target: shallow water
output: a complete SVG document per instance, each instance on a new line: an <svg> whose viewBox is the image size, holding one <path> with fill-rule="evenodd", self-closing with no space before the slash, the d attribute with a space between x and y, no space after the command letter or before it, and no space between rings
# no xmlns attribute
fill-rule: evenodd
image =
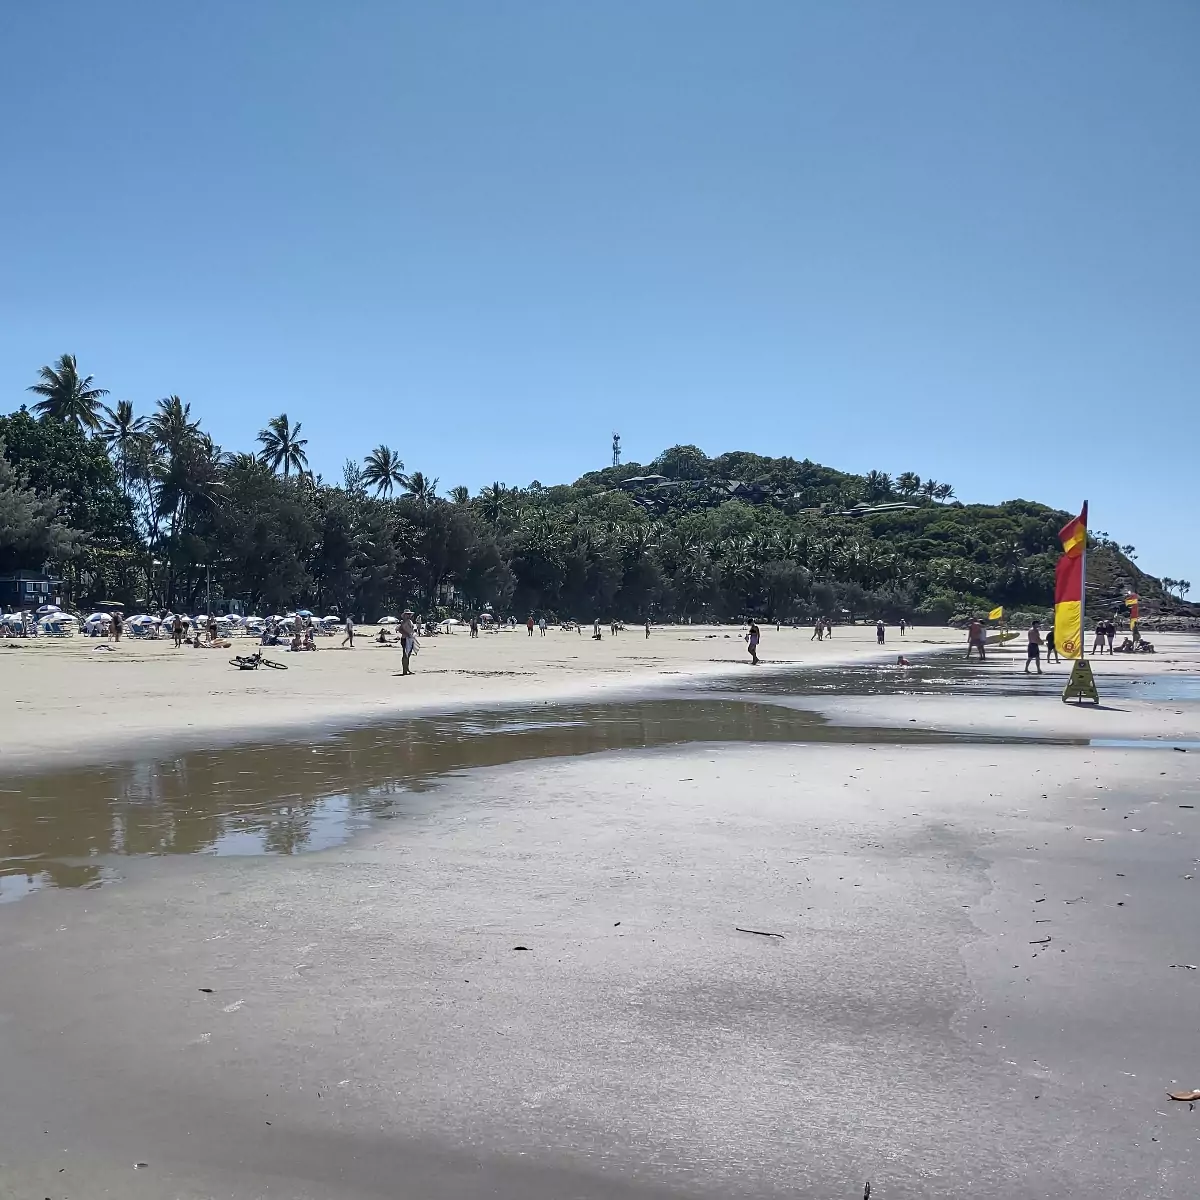
<svg viewBox="0 0 1200 1200"><path fill-rule="evenodd" d="M982 663L975 659L968 661L960 654L943 654L902 667L889 663L818 668L740 677L735 681L715 680L702 686L701 691L768 696L852 696L953 695L998 697L1059 696L1068 679L1070 667L1065 661L1040 675L1012 675L1007 669L1013 661L1013 651L997 653ZM1104 661L1092 660L1097 686L1105 700L1145 700L1164 703L1200 701L1200 675L1188 672L1170 673L1153 678L1106 673ZM905 648L901 643L896 651L898 657Z"/></svg>
<svg viewBox="0 0 1200 1200"><path fill-rule="evenodd" d="M397 818L416 810L415 794L457 771L551 757L705 742L939 743L995 740L910 729L872 729L829 725L819 715L757 699L696 696L461 712L455 715L414 717L265 745L190 751L174 757L53 772L0 781L0 901L17 899L43 887L91 887L111 879L120 856L188 854L244 855L289 854L323 849L345 842L370 821Z"/></svg>

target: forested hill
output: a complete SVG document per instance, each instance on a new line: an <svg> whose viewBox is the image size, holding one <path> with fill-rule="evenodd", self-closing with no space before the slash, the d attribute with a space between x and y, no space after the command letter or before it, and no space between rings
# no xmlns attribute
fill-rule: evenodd
<svg viewBox="0 0 1200 1200"><path fill-rule="evenodd" d="M818 614L942 621L1003 604L1010 612L1050 606L1059 530L1069 515L1023 499L994 506L960 504L951 486L910 473L853 475L806 461L732 452L710 459L693 446L673 446L652 462L595 470L571 484L439 489L439 481L405 466L398 452L383 445L344 465L341 481L331 484L308 470L307 440L284 413L270 420L249 452L217 446L186 402L172 395L141 415L124 401L112 407L66 355L32 389L43 399L0 420L0 571L46 568L62 579L67 602L81 609L116 600L135 610L200 610L210 594L216 608L236 601L259 613L302 607L349 612L366 621L401 609L533 613L562 618L810 619ZM1132 562L1133 551L1094 531L1089 566L1093 612L1111 611L1129 590L1141 594L1144 611L1196 612L1182 603L1187 581L1149 579Z"/></svg>

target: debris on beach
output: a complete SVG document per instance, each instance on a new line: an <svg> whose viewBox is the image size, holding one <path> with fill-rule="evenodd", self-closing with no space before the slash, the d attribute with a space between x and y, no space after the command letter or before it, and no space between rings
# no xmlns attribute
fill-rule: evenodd
<svg viewBox="0 0 1200 1200"><path fill-rule="evenodd" d="M1193 1103L1200 1100L1200 1090L1189 1090L1191 1091L1171 1092L1168 1093L1171 1100L1181 1102Z"/></svg>
<svg viewBox="0 0 1200 1200"><path fill-rule="evenodd" d="M1045 945L1050 943L1052 939L1048 934L1046 937L1039 939L1033 940L1028 943L1031 945Z"/></svg>
<svg viewBox="0 0 1200 1200"><path fill-rule="evenodd" d="M739 927L735 927L735 931L766 937L783 939L785 937L781 933L764 931Z"/></svg>
<svg viewBox="0 0 1200 1200"><path fill-rule="evenodd" d="M517 945L513 947L513 951L528 951L529 947L522 945Z"/></svg>
<svg viewBox="0 0 1200 1200"><path fill-rule="evenodd" d="M1183 969L1193 971L1200 970L1200 965L1196 964L1185 964L1170 964L1171 969Z"/></svg>

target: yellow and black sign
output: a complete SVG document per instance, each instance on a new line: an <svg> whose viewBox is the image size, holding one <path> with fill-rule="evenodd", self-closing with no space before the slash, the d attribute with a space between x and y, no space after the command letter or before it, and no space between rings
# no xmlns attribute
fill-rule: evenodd
<svg viewBox="0 0 1200 1200"><path fill-rule="evenodd" d="M1073 699L1080 703L1087 698L1098 705L1100 700L1089 661L1081 658L1075 662L1069 679L1062 694L1063 703Z"/></svg>

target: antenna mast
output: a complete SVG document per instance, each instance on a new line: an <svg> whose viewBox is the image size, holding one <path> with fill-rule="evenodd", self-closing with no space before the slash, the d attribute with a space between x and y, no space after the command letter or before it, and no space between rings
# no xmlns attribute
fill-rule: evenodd
<svg viewBox="0 0 1200 1200"><path fill-rule="evenodd" d="M612 467L619 467L621 463L621 436L615 430L612 435Z"/></svg>

